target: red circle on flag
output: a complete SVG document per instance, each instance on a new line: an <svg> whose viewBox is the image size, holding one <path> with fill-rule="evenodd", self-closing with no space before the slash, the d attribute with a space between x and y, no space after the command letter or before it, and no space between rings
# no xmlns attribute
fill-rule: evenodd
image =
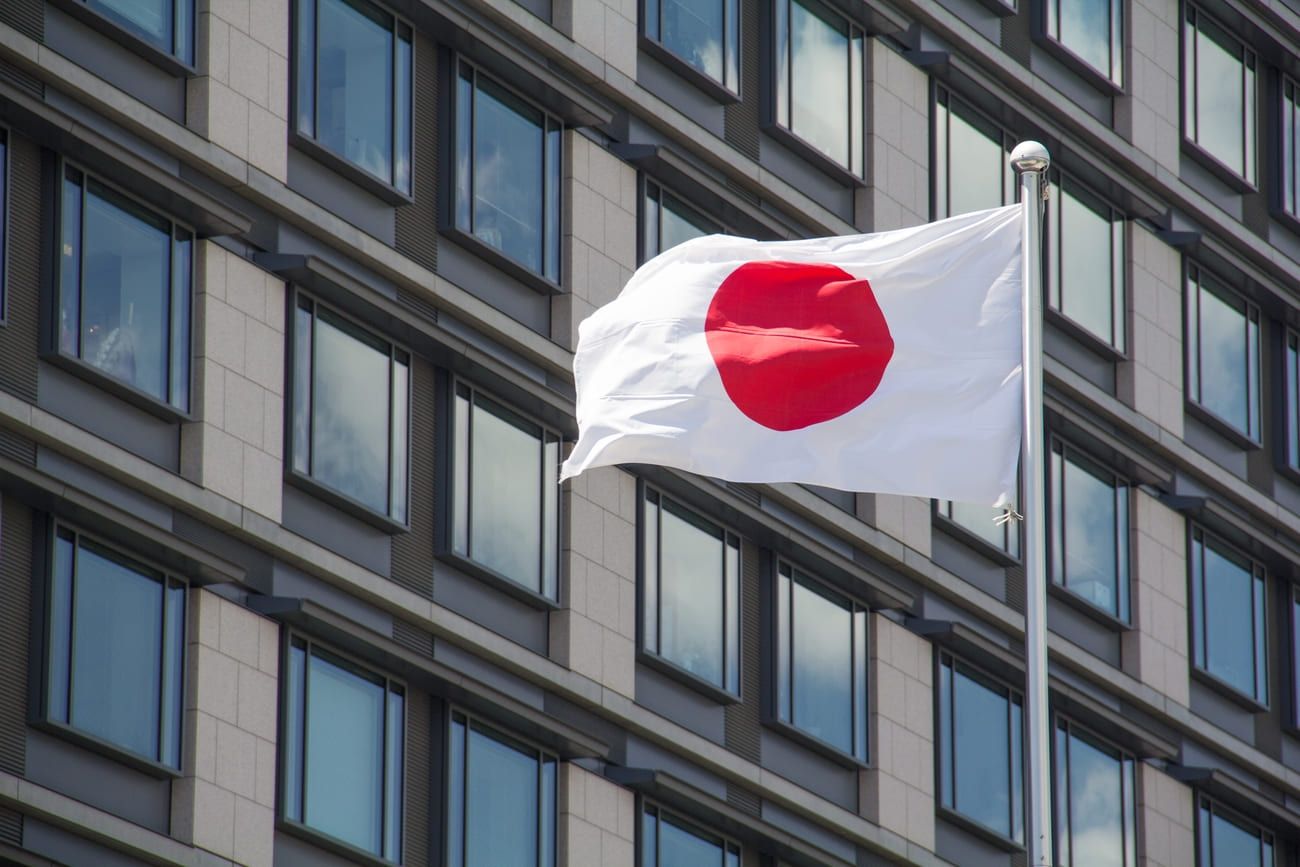
<svg viewBox="0 0 1300 867"><path fill-rule="evenodd" d="M875 392L893 355L894 341L869 283L829 264L764 261L744 263L723 280L710 303L705 326L708 346L728 396L748 418L768 428L783 431L801 429L836 418L859 406Z"/></svg>

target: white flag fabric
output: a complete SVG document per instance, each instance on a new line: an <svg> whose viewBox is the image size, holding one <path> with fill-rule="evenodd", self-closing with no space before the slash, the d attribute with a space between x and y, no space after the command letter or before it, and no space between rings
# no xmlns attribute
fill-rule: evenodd
<svg viewBox="0 0 1300 867"><path fill-rule="evenodd" d="M618 297L581 323L574 365L580 438L562 468L562 480L594 467L626 463L656 464L737 482L801 482L846 490L924 496L965 502L1003 504L1014 498L1021 426L1022 208L1013 204L900 231L774 243L717 235L690 240L652 259L636 272Z"/></svg>

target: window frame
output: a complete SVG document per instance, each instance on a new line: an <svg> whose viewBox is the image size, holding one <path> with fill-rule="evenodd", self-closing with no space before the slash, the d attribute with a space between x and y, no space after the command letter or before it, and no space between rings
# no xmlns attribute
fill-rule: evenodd
<svg viewBox="0 0 1300 867"><path fill-rule="evenodd" d="M1002 566L1017 566L1023 562L1023 547L1024 543L1022 521L1014 520L1005 521L1002 525L1005 547L999 547L951 515L952 506L957 504L949 500L932 499L932 522L945 532L976 552ZM1012 532L1016 534L1016 553L1011 552L1009 544ZM996 520L995 507L990 506L990 521ZM1017 495L1021 488L1018 475Z"/></svg>
<svg viewBox="0 0 1300 867"><path fill-rule="evenodd" d="M313 12L312 57L312 129L318 127L319 79L319 0L290 0L290 16L288 37L290 45L289 78L289 136L292 143L343 176L359 184L391 205L400 206L414 202L415 152L416 29L410 21L376 0L340 0L346 4L359 4L393 20L390 32L394 40L391 67L393 87L392 147L389 156L392 163L392 178L386 179L373 173L320 140L314 132L307 133L299 127L301 109L299 91L301 68L299 28L302 16L301 7L305 1L318 6ZM404 30L409 34L410 62L408 97L403 107L399 94L399 45ZM404 107L408 113L407 172L407 188L399 186L397 176L401 123L399 109Z"/></svg>
<svg viewBox="0 0 1300 867"><path fill-rule="evenodd" d="M1250 193L1257 191L1260 178L1258 98L1261 72L1258 55L1245 40L1195 3L1185 1L1180 14L1180 68L1182 79L1179 90L1180 106L1180 136L1183 149L1220 179L1240 192ZM1235 41L1242 54L1242 119L1243 173L1211 152L1197 140L1201 122L1196 104L1199 84L1196 71L1198 52L1194 43L1203 19L1209 26Z"/></svg>
<svg viewBox="0 0 1300 867"><path fill-rule="evenodd" d="M744 699L743 625L744 545L741 535L726 525L715 521L667 492L642 480L638 480L636 547L637 571L637 659L722 704L736 704ZM651 595L647 565L651 549L646 539L650 499L655 498L660 512L666 499L677 517L704 532L717 533L723 549L721 582L723 594L722 621L719 625L722 635L722 684L712 683L660 653L661 640L657 637L652 648L648 641L648 612L653 602L656 637L662 626L662 520L655 518L655 588ZM735 580L728 574L727 563L731 560L730 549L735 549Z"/></svg>
<svg viewBox="0 0 1300 867"><path fill-rule="evenodd" d="M441 468L446 482L440 486L443 518L437 522L437 556L445 561L535 608L543 610L559 610L563 583L562 542L566 528L560 496L558 477L549 485L545 476L545 447L554 438L559 454L563 453L565 439L558 429L523 411L491 390L482 388L467 378L449 374L445 380L446 397L438 402L449 422L439 426L444 455ZM458 433L458 403L463 391L468 393L466 398L471 411L465 430L469 452L465 469L466 497L472 497L473 412L477 406L475 398L480 397L506 413L540 429L539 447L542 452L543 471L539 479L542 506L538 582L541 591L535 591L521 582L475 559L472 552L472 499L465 499L466 554L456 551L457 511L461 505L459 455L456 448ZM554 558L554 595L547 595L546 561ZM548 501L555 511L553 534L547 525Z"/></svg>
<svg viewBox="0 0 1300 867"><path fill-rule="evenodd" d="M442 231L460 244L527 285L545 294L557 295L564 293L565 246L563 242L563 217L565 204L563 164L565 151L564 140L568 127L561 117L467 57L456 54L451 57L446 86L449 90L443 147L444 163L453 166L445 183ZM470 71L470 92L477 94L480 75L513 98L532 108L542 116L542 190L540 235L542 239L542 268L538 271L474 234L475 137L476 95L467 111L470 122L468 137L469 154L466 161L469 187L468 227L460 226L458 214L460 210L458 164L458 153L462 137L459 122L461 111L460 83L465 70ZM551 155L548 143L552 130L559 133L555 153ZM554 206L547 201L551 182L556 186ZM553 277L548 275L547 252L554 257ZM550 176L553 167L557 168L554 178Z"/></svg>
<svg viewBox="0 0 1300 867"><path fill-rule="evenodd" d="M1300 78L1280 71L1277 103L1279 115L1278 125L1281 133L1281 139L1277 144L1279 156L1278 165L1279 182L1272 202L1273 210L1294 231L1300 231Z"/></svg>
<svg viewBox="0 0 1300 867"><path fill-rule="evenodd" d="M935 740L936 814L984 838L1009 851L1025 850L1028 821L1027 810L1026 723L1023 692L947 649L939 649L935 656L934 688L936 693ZM959 668L963 669L962 675L993 692L1005 693L1008 710L1008 821L1014 836L1008 836L961 812L957 806L956 767L948 769L950 779L946 786L952 793L953 807L944 803L945 743L955 759L955 712L947 712L949 732L946 736L941 729L944 716L943 683L942 672L946 665L952 673L950 679L955 678ZM1016 769L1010 766L1017 753L1012 732L1013 709L1018 707L1020 729L1019 808L1020 838L1015 838L1017 793L1015 787Z"/></svg>
<svg viewBox="0 0 1300 867"><path fill-rule="evenodd" d="M40 670L36 684L40 697L33 714L34 725L152 776L164 779L178 779L183 776L187 755L185 740L185 723L190 687L188 672L189 612L192 585L188 579L148 558L138 556L97 533L85 531L78 525L51 515L44 524L47 536L41 549L44 560L40 567L43 577L37 597L41 606L41 617L33 623L33 637L39 634ZM177 764L171 765L160 756L151 757L79 728L70 721L57 720L51 712L51 673L53 662L53 632L56 550L61 530L70 533L75 558L83 538L126 568L145 578L159 580L164 595L163 618L159 636L163 656L160 664L158 748L160 755L164 749L162 730L164 725L163 703L167 700L166 687L161 681L166 678L167 589L182 589L182 609L179 620L180 658L174 662L180 682L174 738ZM75 636L75 610L69 610L69 667ZM70 667L68 674L68 700L70 717L74 675ZM74 560L70 596L75 597L78 576Z"/></svg>
<svg viewBox="0 0 1300 867"><path fill-rule="evenodd" d="M280 679L277 698L279 747L276 752L277 778L275 817L277 826L307 841L349 858L376 865L403 864L408 839L405 822L410 798L410 788L406 765L409 752L409 686L404 680L388 676L370 664L328 642L319 641L306 632L288 627L280 629ZM352 844L326 831L307 824L305 816L308 793L306 739L310 690L310 663L313 648L321 648L326 662L372 683L381 682L384 690L383 755L383 778L381 782L380 841L382 850L388 816L389 772L388 740L389 704L392 694L402 696L402 739L397 769L401 774L400 788L401 804L396 823L398 838L398 858L390 859ZM296 643L301 643L304 654L301 719L302 731L297 735L303 751L298 759L302 769L302 787L298 798L304 819L289 818L287 804L290 782L290 738L288 733L290 704L295 698L289 695L291 652Z"/></svg>
<svg viewBox="0 0 1300 867"><path fill-rule="evenodd" d="M55 162L55 193L53 207L54 256L51 280L52 292L48 320L44 327L45 357L89 380L106 391L166 421L196 421L195 398L196 367L194 349L198 266L197 268L199 234L192 225L177 219L71 159L60 157ZM174 386L171 377L172 368L178 363L176 349L172 344L172 332L182 326L185 333L185 345L182 351L186 370L184 387L185 407L179 407L85 361L80 354L81 309L84 304L85 294L80 273L77 286L78 310L77 337L78 355L63 350L59 332L63 295L63 256L58 252L64 244L64 190L70 171L79 174L78 268L84 270L86 199L91 181L108 193L169 227L168 333L165 340L169 395ZM188 293L184 322L177 320L171 306L177 295L174 263L178 232L189 234Z"/></svg>
<svg viewBox="0 0 1300 867"><path fill-rule="evenodd" d="M767 625L771 637L768 643L771 665L771 681L768 685L765 722L840 763L847 763L853 767L871 767L870 734L870 718L873 710L870 698L870 607L824 581L801 569L785 557L773 557ZM794 635L794 584L800 584L846 610L850 617L850 723L852 750L846 750L799 727L793 711L795 673L796 669L794 641L785 637ZM781 707L783 673L789 680L789 708ZM789 582L790 600L782 600L782 578ZM783 612L790 622L781 624Z"/></svg>
<svg viewBox="0 0 1300 867"><path fill-rule="evenodd" d="M95 8L86 0L50 0L51 5L55 5L120 45L136 53L174 77L191 78L199 75L198 62L199 51L197 30L198 6L194 0L172 0L174 17L178 3L188 3L190 16L189 48L190 60L176 53L166 51L133 30L108 11ZM173 26L173 40L176 33Z"/></svg>
<svg viewBox="0 0 1300 867"><path fill-rule="evenodd" d="M769 62L764 64L763 80L766 86L766 97L762 100L763 126L766 131L824 170L859 187L866 186L869 173L867 163L867 81L866 32L858 22L822 0L771 0L765 11L768 40L763 53ZM844 25L848 56L848 165L842 163L793 129L793 89L794 61L790 39L781 40L782 7L788 30L792 3L798 3L809 13L826 21ZM778 79L783 64L788 73L784 85Z"/></svg>
<svg viewBox="0 0 1300 867"><path fill-rule="evenodd" d="M10 257L11 195L12 174L10 170L12 145L12 135L8 126L0 125L0 327L8 326L9 322L9 297Z"/></svg>
<svg viewBox="0 0 1300 867"><path fill-rule="evenodd" d="M1113 95L1124 94L1126 87L1126 72L1124 56L1126 46L1125 7L1124 0L1110 0L1109 38L1110 70L1100 69L1073 49L1060 37L1060 15L1058 9L1063 0L1043 0L1041 5L1035 4L1038 21L1037 36L1073 71Z"/></svg>
<svg viewBox="0 0 1300 867"><path fill-rule="evenodd" d="M696 66L664 42L661 37L663 0L639 0L638 33L640 45L657 59L668 64L672 70L707 92L724 104L739 102L743 98L741 78L743 43L741 36L741 14L739 0L718 0L723 9L723 32L721 41L723 58L723 79L718 79ZM651 27L652 15L660 19ZM734 39L733 45L726 44Z"/></svg>
<svg viewBox="0 0 1300 867"><path fill-rule="evenodd" d="M683 816L680 812L663 806L657 801L643 795L637 798L637 816L635 838L635 863L640 867L661 867L661 827L667 813L667 821L683 832L690 834L700 840L717 844L725 867L741 867L744 849L740 842L724 834L708 830L700 823ZM646 820L653 813L655 826L655 863L648 863L646 856Z"/></svg>
<svg viewBox="0 0 1300 867"><path fill-rule="evenodd" d="M1183 312L1185 407L1195 416L1246 450L1262 447L1263 404L1262 375L1264 321L1259 305L1235 289L1213 272L1188 258L1185 262ZM1210 293L1229 306L1240 307L1245 331L1243 344L1247 365L1247 426L1244 430L1202 403L1200 329L1200 295L1202 290ZM1254 325L1254 339L1250 332Z"/></svg>
<svg viewBox="0 0 1300 867"><path fill-rule="evenodd" d="M1125 778L1121 783L1120 801L1124 812L1124 867L1138 867L1137 795L1137 760L1133 753L1120 747L1058 712L1053 726L1052 763L1052 818L1056 856L1053 863L1066 867L1074 867L1076 859L1061 852L1074 838L1068 819L1070 811L1068 794L1070 773L1068 754L1069 738L1075 737L1090 744L1093 748L1114 755ZM1067 755L1063 760L1060 749L1063 742L1067 745ZM1088 867L1085 863L1077 867Z"/></svg>
<svg viewBox="0 0 1300 867"><path fill-rule="evenodd" d="M385 336L314 293L295 286L289 292L289 320L287 324L286 367L287 388L284 439L284 470L286 478L313 495L389 533L409 531L411 515L411 460L413 376L414 356L404 345ZM314 413L315 375L314 367L316 342L315 325L322 307L330 317L343 323L342 331L358 331L389 347L389 376L388 513L381 513L346 492L333 487L310 473L315 450L313 436L314 426L311 417ZM311 304L312 331L309 362L307 443L308 447L308 471L297 470L294 424L297 382L296 353L302 338L297 329L297 315L304 302ZM404 490L405 517L401 520L393 517L395 490L393 477L395 457L392 439L395 432L395 407L392 400L394 367L399 364L399 355L405 355L407 371L404 443L406 448Z"/></svg>
<svg viewBox="0 0 1300 867"><path fill-rule="evenodd" d="M1212 817L1216 815L1228 821L1244 831L1257 832L1261 843L1261 849L1266 845L1270 848L1271 867L1279 867L1278 854L1278 840L1276 835L1262 825L1249 819L1240 812L1228 807L1220 800L1198 790L1196 797L1194 822L1195 826L1195 857L1196 867L1250 867L1250 865L1215 865L1208 859L1209 855L1204 850L1203 843L1212 840L1212 822L1207 826L1204 820L1206 816Z"/></svg>
<svg viewBox="0 0 1300 867"><path fill-rule="evenodd" d="M454 799L450 791L456 783L451 768L454 748L455 726L458 721L465 726L465 760L463 764L462 793L469 782L469 738L476 727L482 735L521 753L535 753L538 766L538 822L537 833L539 860L543 862L543 867L555 867L559 864L560 826L560 797L561 755L528 739L509 732L482 716L471 712L457 704L448 704L445 742L447 761L445 794L447 799L445 831L441 845L443 858L447 867L461 867L453 860L451 827ZM549 761L554 768L554 775L550 819L555 825L550 841L552 850L549 865L545 864L542 847L546 841L543 824L546 820L547 807L543 802L545 779L544 768ZM463 793L460 800L464 808L463 822L467 824L469 820L468 799ZM463 825L461 833L462 844L467 846L468 838Z"/></svg>
<svg viewBox="0 0 1300 867"><path fill-rule="evenodd" d="M1049 189L1047 231L1048 252L1044 259L1046 297L1044 301L1044 314L1076 338L1114 360L1127 360L1131 327L1128 318L1129 279L1128 258L1128 218L1123 211L1070 175L1053 168L1049 175ZM1106 219L1099 211L1103 209L1109 211L1111 255L1111 338L1107 339L1071 317L1064 309L1062 275L1063 199L1068 187L1071 198L1101 218Z"/></svg>
<svg viewBox="0 0 1300 867"><path fill-rule="evenodd" d="M941 220L955 215L951 211L951 185L952 173L949 166L951 149L950 119L954 101L961 106L961 111L974 117L974 124L995 130L999 134L1004 158L998 161L1001 175L1003 206L1018 202L1019 191L1016 177L1009 164L1010 155L1016 143L1015 138L1004 126L991 118L973 103L936 80L932 85L930 105L931 115L931 210L932 220ZM946 121L940 130L940 108Z"/></svg>
<svg viewBox="0 0 1300 867"><path fill-rule="evenodd" d="M1284 398L1280 408L1282 440L1277 451L1277 465L1280 471L1295 480L1300 482L1300 329L1286 324L1282 329L1282 350L1280 354L1283 367L1281 386Z"/></svg>
<svg viewBox="0 0 1300 867"><path fill-rule="evenodd" d="M1229 541L1198 523L1189 522L1187 557L1189 653L1189 665L1192 675L1258 713L1267 711L1272 703L1271 669L1268 650L1271 637L1269 592L1270 576L1264 564L1233 545ZM1211 541L1219 555L1243 569L1251 582L1253 643L1254 693L1249 693L1210 671L1208 667L1208 638L1197 633L1204 633L1204 546ZM1198 559L1197 545L1203 546ZM1198 593L1198 576L1202 586Z"/></svg>
<svg viewBox="0 0 1300 867"><path fill-rule="evenodd" d="M1100 616L1103 621L1126 630L1133 628L1132 612L1133 570L1131 538L1133 509L1131 481L1124 475L1111 469L1105 464L1060 436L1052 433L1049 437L1046 495L1048 514L1047 551L1048 585L1058 591L1062 597L1078 603L1085 612ZM1070 589L1065 568L1069 543L1065 533L1063 517L1069 503L1062 478L1058 478L1056 459L1059 454L1061 462L1061 472L1063 476L1065 462L1069 461L1102 481L1107 474L1115 491L1116 521L1114 528L1116 549L1116 613L1110 612ZM1062 537L1059 551L1056 541L1058 534ZM1058 510L1057 492L1061 497ZM1124 527L1120 526L1122 512Z"/></svg>
<svg viewBox="0 0 1300 867"><path fill-rule="evenodd" d="M641 265L665 251L662 246L662 212L664 208L663 197L668 196L681 205L683 210L689 211L702 222L710 224L711 231L704 234L727 233L726 227L719 221L713 219L670 187L641 171L638 175L638 204L637 261ZM658 239L659 252L652 255L648 252L648 234L651 229L649 215L647 211L647 203L652 197L652 190L658 194L656 201L659 211L659 218L654 229Z"/></svg>

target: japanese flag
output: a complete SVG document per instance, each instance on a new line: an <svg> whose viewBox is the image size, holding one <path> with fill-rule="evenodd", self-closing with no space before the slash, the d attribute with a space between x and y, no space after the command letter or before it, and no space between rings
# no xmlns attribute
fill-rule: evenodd
<svg viewBox="0 0 1300 867"><path fill-rule="evenodd" d="M575 362L579 440L561 471L565 479L592 467L625 463L657 464L737 482L801 482L855 491L903 494L991 504L1007 502L1015 490L1021 419L1022 209L1016 204L886 233L769 243L714 234L674 247L639 268L618 297L581 323Z"/></svg>

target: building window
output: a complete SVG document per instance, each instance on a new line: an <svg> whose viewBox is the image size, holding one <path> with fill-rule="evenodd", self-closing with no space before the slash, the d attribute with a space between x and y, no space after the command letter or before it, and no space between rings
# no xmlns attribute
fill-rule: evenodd
<svg viewBox="0 0 1300 867"><path fill-rule="evenodd" d="M282 804L284 819L329 836L357 849L396 862L401 861L404 777L403 768L405 717L403 687L295 635L290 638L283 705Z"/></svg>
<svg viewBox="0 0 1300 867"><path fill-rule="evenodd" d="M452 552L552 603L558 600L559 516L558 493L560 437L554 432L518 414L462 382L455 383L452 497Z"/></svg>
<svg viewBox="0 0 1300 867"><path fill-rule="evenodd" d="M1003 520L1006 510L983 505L940 500L936 502L938 513L952 523L996 549L1015 559L1020 558L1020 533L1019 522L1015 520Z"/></svg>
<svg viewBox="0 0 1300 867"><path fill-rule="evenodd" d="M945 653L941 655L939 671L939 780L942 807L1018 843L1024 843L1023 715L1021 695Z"/></svg>
<svg viewBox="0 0 1300 867"><path fill-rule="evenodd" d="M1281 122L1283 140L1281 173L1282 177L1282 206L1285 212L1293 217L1300 218L1300 84L1288 76L1283 76Z"/></svg>
<svg viewBox="0 0 1300 867"><path fill-rule="evenodd" d="M1054 794L1056 827L1057 863L1062 867L1090 867L1094 865L1113 865L1117 867L1137 867L1136 822L1136 778L1134 757L1103 742L1065 719L1058 719L1055 743L1056 788Z"/></svg>
<svg viewBox="0 0 1300 867"><path fill-rule="evenodd" d="M1051 448L1048 486L1050 507L1049 564L1052 581L1121 621L1128 622L1130 614L1129 565L1129 488L1127 481L1054 438Z"/></svg>
<svg viewBox="0 0 1300 867"><path fill-rule="evenodd" d="M186 587L183 582L117 552L65 526L56 525L53 536L52 576L48 593L49 628L45 713L47 720L156 763L179 769L182 733Z"/></svg>
<svg viewBox="0 0 1300 867"><path fill-rule="evenodd" d="M1242 41L1229 33L1198 9L1188 3L1185 10L1183 45L1183 118L1185 138L1253 187L1256 182L1256 56Z"/></svg>
<svg viewBox="0 0 1300 867"><path fill-rule="evenodd" d="M291 458L293 470L370 511L404 524L407 517L408 477L409 354L366 331L311 298L298 295L293 330L293 392Z"/></svg>
<svg viewBox="0 0 1300 867"><path fill-rule="evenodd" d="M1288 328L1286 334L1286 347L1284 365L1286 466L1293 471L1300 472L1300 334Z"/></svg>
<svg viewBox="0 0 1300 867"><path fill-rule="evenodd" d="M89 8L99 13L127 32L188 66L193 66L195 61L194 38L195 9L193 0L79 0Z"/></svg>
<svg viewBox="0 0 1300 867"><path fill-rule="evenodd" d="M0 127L0 325L7 321L8 245L9 184L8 135L7 131Z"/></svg>
<svg viewBox="0 0 1300 867"><path fill-rule="evenodd" d="M935 170L934 189L935 218L940 219L968 212L1000 207L1016 200L1014 173L1009 168L1010 137L999 127L944 88L937 86L934 117Z"/></svg>
<svg viewBox="0 0 1300 867"><path fill-rule="evenodd" d="M58 350L126 385L129 389L188 413L190 398L190 353L193 232L134 202L71 165L64 167L62 183L58 283Z"/></svg>
<svg viewBox="0 0 1300 867"><path fill-rule="evenodd" d="M777 677L777 719L861 761L867 761L867 609L817 583L787 563L781 562L777 571L775 648Z"/></svg>
<svg viewBox="0 0 1300 867"><path fill-rule="evenodd" d="M1082 3L1075 0L1045 0L1045 26L1047 35L1077 58L1117 86L1122 86L1124 44L1122 0L1094 0Z"/></svg>
<svg viewBox="0 0 1300 867"><path fill-rule="evenodd" d="M1059 174L1054 178L1050 198L1048 287L1050 307L1107 345L1123 353L1126 343L1125 223L1123 214L1070 179Z"/></svg>
<svg viewBox="0 0 1300 867"><path fill-rule="evenodd" d="M412 33L411 26L366 0L295 0L296 43L295 50L295 125L298 133L406 195L411 193L412 118L413 110L412 84L413 76Z"/></svg>
<svg viewBox="0 0 1300 867"><path fill-rule="evenodd" d="M773 71L775 123L855 176L864 177L864 34L859 27L814 0L774 0L775 63Z"/></svg>
<svg viewBox="0 0 1300 867"><path fill-rule="evenodd" d="M1290 591L1291 601L1291 619L1290 623L1291 639L1291 658L1292 666L1291 670L1292 684L1291 718L1290 723L1293 728L1300 728L1300 585L1291 585Z"/></svg>
<svg viewBox="0 0 1300 867"><path fill-rule="evenodd" d="M1240 433L1252 442L1259 442L1261 426L1260 383L1260 316L1257 306L1234 293L1198 266L1189 263L1187 270L1186 304L1188 397L1193 404Z"/></svg>
<svg viewBox="0 0 1300 867"><path fill-rule="evenodd" d="M1248 820L1229 811L1205 796L1199 796L1198 800L1197 823L1197 867L1274 867L1274 836Z"/></svg>
<svg viewBox="0 0 1300 867"><path fill-rule="evenodd" d="M720 227L693 209L675 195L654 181L646 179L644 183L642 222L642 262L647 261L655 256L688 240L721 231Z"/></svg>
<svg viewBox="0 0 1300 867"><path fill-rule="evenodd" d="M554 284L560 281L561 159L562 124L463 61L458 64L455 105L455 194L454 219L456 228L471 235Z"/></svg>
<svg viewBox="0 0 1300 867"><path fill-rule="evenodd" d="M647 804L643 812L640 867L740 867L740 847L731 841L698 828L655 806Z"/></svg>
<svg viewBox="0 0 1300 867"><path fill-rule="evenodd" d="M1231 548L1224 542L1199 527L1192 529L1191 561L1192 629L1194 667L1262 705L1268 705L1267 639L1265 570L1263 566Z"/></svg>
<svg viewBox="0 0 1300 867"><path fill-rule="evenodd" d="M686 2L682 0L644 0L644 34L646 38L661 46L674 56L734 93L739 93L739 68L740 20L738 0L709 0L705 2Z"/></svg>
<svg viewBox="0 0 1300 867"><path fill-rule="evenodd" d="M739 695L739 626L740 538L681 506L656 491L647 489L644 496L642 528L642 644L644 651L701 680L732 695Z"/></svg>
<svg viewBox="0 0 1300 867"><path fill-rule="evenodd" d="M452 714L449 780L450 791L447 831L448 867L555 867L557 856L557 757L519 742L459 713Z"/></svg>

